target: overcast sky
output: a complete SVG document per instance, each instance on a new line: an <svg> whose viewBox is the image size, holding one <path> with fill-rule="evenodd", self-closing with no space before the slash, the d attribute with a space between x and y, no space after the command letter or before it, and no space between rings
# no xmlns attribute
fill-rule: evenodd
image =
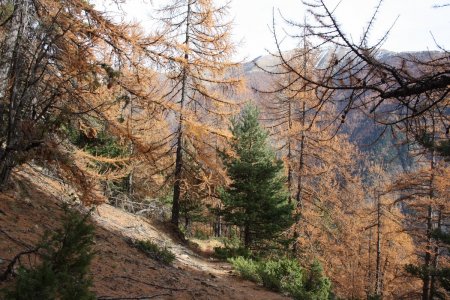
<svg viewBox="0 0 450 300"><path fill-rule="evenodd" d="M383 48L394 51L407 51L432 50L436 48L432 35L440 45L450 49L450 7L434 8L432 6L450 2L446 0L385 0L383 4L371 37L374 40L382 36L385 31L397 20ZM284 34L281 28L286 27L281 20L278 11L282 13L286 18L298 21L302 21L304 17L304 8L299 0L234 0L232 3L231 16L234 20L234 27L233 36L236 43L242 41L238 49L238 58L244 58L248 60L267 53L265 49L274 50L274 43L271 31L273 8L279 28L278 32L281 38ZM378 0L342 0L336 11L337 18L345 30L356 41L369 20ZM163 0L130 0L124 8L130 18L142 22L145 27L150 28L152 23L151 18L152 10L167 2ZM323 0L330 8L334 8L339 0ZM285 39L283 46L287 49L293 48L295 44ZM95 0L97 4L101 0Z"/></svg>

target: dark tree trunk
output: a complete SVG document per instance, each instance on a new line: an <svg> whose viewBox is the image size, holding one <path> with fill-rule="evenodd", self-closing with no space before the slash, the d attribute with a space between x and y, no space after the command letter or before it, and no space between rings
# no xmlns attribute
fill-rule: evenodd
<svg viewBox="0 0 450 300"><path fill-rule="evenodd" d="M5 38L2 42L4 48L0 56L0 101L2 105L0 113L0 124L1 128L0 133L0 190L5 188L10 176L12 170L16 164L14 157L15 153L9 149L17 145L20 121L22 114L23 106L28 103L21 103L22 99L19 99L19 84L20 80L17 80L18 75L23 72L23 61L24 57L22 50L26 35L29 28L30 18L29 10L32 4L27 0L17 1L14 2L14 12L10 22L4 26L6 30L6 34Z"/></svg>
<svg viewBox="0 0 450 300"><path fill-rule="evenodd" d="M221 216L219 215L216 220L214 228L215 228L215 234L214 232L215 237L221 237L222 235L222 229Z"/></svg>
<svg viewBox="0 0 450 300"><path fill-rule="evenodd" d="M380 196L378 193L377 198L377 245L376 249L377 253L376 258L376 274L375 291L375 295L380 296L382 292L381 291L381 273L382 275L381 266L381 254L382 256L381 247L381 225L382 227L381 220L381 207Z"/></svg>
<svg viewBox="0 0 450 300"><path fill-rule="evenodd" d="M431 205L428 206L427 219L427 243L425 256L424 263L424 271L425 273L423 277L422 298L422 300L430 300L430 286L431 280L429 272L430 271L431 255L430 250L431 252L431 240L432 222L431 217L432 219L432 209Z"/></svg>
<svg viewBox="0 0 450 300"><path fill-rule="evenodd" d="M14 166L13 160L11 156L7 154L0 158L0 191L1 191L5 188L7 184L12 170Z"/></svg>
<svg viewBox="0 0 450 300"><path fill-rule="evenodd" d="M184 223L185 229L185 235L186 237L190 237L191 235L191 220L188 214L186 214L185 217L185 225Z"/></svg>
<svg viewBox="0 0 450 300"><path fill-rule="evenodd" d="M244 230L244 246L247 250L249 248L251 244L251 240L250 229L249 225L245 225Z"/></svg>
<svg viewBox="0 0 450 300"><path fill-rule="evenodd" d="M288 164L288 176L287 180L288 184L288 194L289 192L288 199L288 204L292 204L293 183L292 156L292 148L291 150L292 144L291 138L292 122L292 106L291 101L292 100L288 99L288 123L289 129L288 144L288 154L287 158Z"/></svg>
<svg viewBox="0 0 450 300"><path fill-rule="evenodd" d="M299 231L298 233L299 228L300 216L301 211L303 208L303 193L302 195L303 189L303 185L302 181L303 177L302 175L304 168L304 158L305 138L305 134L304 130L306 113L305 110L305 103L303 100L302 109L302 129L300 145L300 153L299 164L298 173L299 171L298 178L298 182L296 198L297 203L296 206L295 216L294 241L293 250L294 254L297 254L299 250L298 240L299 236Z"/></svg>
<svg viewBox="0 0 450 300"><path fill-rule="evenodd" d="M177 142L176 160L175 167L175 178L173 194L172 213L171 221L177 228L179 224L180 206L181 183L182 163L183 163L182 158L182 133L180 128L180 131Z"/></svg>
<svg viewBox="0 0 450 300"><path fill-rule="evenodd" d="M295 256L299 250L298 240L299 236L300 214L303 207L303 201L302 197L303 189L303 181L302 183L303 176L304 166L305 144L305 135L306 113L306 105L305 100L302 101L301 122L302 126L300 146L300 152L298 174L298 185L296 197L297 204L296 202L294 233L294 240L293 251ZM303 35L303 50L305 54L307 49L306 40L306 27L305 25ZM303 62L303 71L305 78L306 76L307 60L305 55ZM303 97L306 97L306 83L304 83L303 90ZM305 22L306 25L306 19Z"/></svg>
<svg viewBox="0 0 450 300"><path fill-rule="evenodd" d="M368 251L368 266L367 285L367 289L366 293L367 295L367 299L372 293L372 266L371 262L372 250L372 229L371 227L369 232Z"/></svg>
<svg viewBox="0 0 450 300"><path fill-rule="evenodd" d="M183 144L183 117L184 107L185 101L187 97L187 93L188 65L186 65L183 70L182 87L180 103L180 109L178 133L176 153L175 172L175 179L173 191L172 216L171 221L178 229L179 223L180 203L181 187L183 160L182 150ZM189 33L190 29L191 7L191 1L188 1L187 6L187 12L186 19L187 17L186 27L185 40L184 44L188 50L189 46L190 37ZM189 59L189 55L186 49L184 56L187 63Z"/></svg>
<svg viewBox="0 0 450 300"><path fill-rule="evenodd" d="M439 245L437 240L434 249L434 254L432 263L433 271L437 270L438 266L439 250ZM430 299L433 299L436 293L437 286L436 285L436 276L432 274L431 278L430 291ZM442 208L439 208L438 215L437 226L437 230L440 231L441 230L442 216Z"/></svg>

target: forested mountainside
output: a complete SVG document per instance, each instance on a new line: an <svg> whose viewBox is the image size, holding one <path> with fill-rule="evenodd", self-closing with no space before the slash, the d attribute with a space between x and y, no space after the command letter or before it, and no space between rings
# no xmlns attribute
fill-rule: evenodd
<svg viewBox="0 0 450 300"><path fill-rule="evenodd" d="M368 118L361 112L355 111L346 118L346 122L341 126L340 131L348 135L348 140L356 145L359 150L369 155L371 160L376 160L380 163L386 165L390 172L397 172L408 171L413 165L408 145L404 140L405 136L401 133L398 135L388 131L386 133L386 127L370 118ZM271 82L271 77L267 71L279 71L282 64L280 58L275 54L268 54L256 58L243 64L243 71L251 87L263 90L267 87L267 82ZM408 61L408 71L415 75L421 71L410 61L419 61L429 59L436 59L445 55L442 52L436 51L395 52L381 49L376 53L376 57L380 62L399 67L403 62ZM345 55L345 49L339 47L335 48L327 48L319 49L315 55L314 68L321 69L326 68L329 61L335 54L337 57ZM336 107L335 109L339 111L344 110L345 102L339 100L347 96L344 94L335 96ZM295 56L297 50L283 51L283 55L287 57ZM253 96L259 99L264 99L267 97L264 95ZM271 101L270 96L268 101Z"/></svg>
<svg viewBox="0 0 450 300"><path fill-rule="evenodd" d="M290 35L299 47L288 52L280 51L244 64L235 62L229 4L217 1L170 0L155 11L155 28L144 28L137 22L124 22L127 12L120 9L122 1L109 1L118 11L102 11L90 0L0 0L0 247L0 297L7 299L316 299L448 299L450 290L449 241L450 187L449 148L450 60L447 50L397 54L381 50L381 44L370 45L368 37L379 10L375 12L361 40L354 43L341 28L333 12L322 0L306 4L311 21L285 20L287 26L303 34ZM274 29L274 45L280 50L277 34Z"/></svg>

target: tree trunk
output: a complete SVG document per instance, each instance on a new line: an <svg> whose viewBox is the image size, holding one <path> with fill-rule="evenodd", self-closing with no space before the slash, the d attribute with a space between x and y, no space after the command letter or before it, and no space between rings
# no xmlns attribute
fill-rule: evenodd
<svg viewBox="0 0 450 300"><path fill-rule="evenodd" d="M177 228L179 225L180 201L183 160L182 150L183 144L183 122L184 124L183 116L185 100L187 96L187 81L189 58L188 50L185 51L184 57L185 61L185 65L183 70L182 87L180 103L180 107L178 133L177 143L176 150L175 175L175 179L173 191L172 216L171 221ZM187 17L185 39L184 46L185 44L187 50L189 48L189 43L190 37L189 32L190 28L191 6L191 1L189 1L187 5Z"/></svg>
<svg viewBox="0 0 450 300"><path fill-rule="evenodd" d="M127 181L127 186L128 196L132 196L134 191L133 182L134 177L133 179L134 168L132 168L128 176ZM129 121L128 125L130 129L130 134L132 138L133 135L133 102L134 101L130 100L129 120ZM130 156L133 156L134 152L134 143L132 139L129 145L129 147Z"/></svg>
<svg viewBox="0 0 450 300"><path fill-rule="evenodd" d="M368 252L368 270L366 291L367 299L372 293L372 288L371 290L372 284L372 269L371 271L372 266L371 261L372 245L372 228L371 226L369 233Z"/></svg>
<svg viewBox="0 0 450 300"><path fill-rule="evenodd" d="M422 296L422 300L431 300L431 273L430 275L431 267L432 237L433 223L432 219L433 213L432 203L434 196L434 183L435 161L435 155L434 150L431 150L430 169L429 195L430 204L428 205L427 218L427 228L426 234L427 242L424 263L424 268L425 272L423 279ZM433 121L433 138L432 142L434 143L434 118Z"/></svg>
<svg viewBox="0 0 450 300"><path fill-rule="evenodd" d="M173 194L172 215L171 221L177 228L179 225L180 204L181 184L181 177L183 161L182 158L182 130L183 129L179 128L180 131L178 135L177 144L176 156L175 169L175 178ZM180 113L180 128L182 124L182 116Z"/></svg>
<svg viewBox="0 0 450 300"><path fill-rule="evenodd" d="M292 127L292 108L291 99L288 99L288 128L289 132L288 141L288 154L287 159L288 163L288 176L287 180L288 184L288 194L289 192L288 199L288 203L292 205L292 192L293 194L292 187L292 183L293 179L292 172L292 148L291 150L292 144L291 137L292 131L291 133ZM289 77L288 81L289 83L290 79Z"/></svg>
<svg viewBox="0 0 450 300"><path fill-rule="evenodd" d="M0 191L1 191L5 188L7 184L12 170L15 164L13 162L12 156L7 154L0 158Z"/></svg>
<svg viewBox="0 0 450 300"><path fill-rule="evenodd" d="M424 263L424 271L425 273L423 277L422 298L422 300L430 300L430 286L431 280L429 272L430 271L431 255L431 243L432 221L432 209L431 205L428 206L427 219L427 243L425 256Z"/></svg>
<svg viewBox="0 0 450 300"><path fill-rule="evenodd" d="M216 224L216 229L215 236L217 237L221 237L222 235L222 228L221 217L220 215L221 214L217 215Z"/></svg>
<svg viewBox="0 0 450 300"><path fill-rule="evenodd" d="M187 212L185 216L185 225L184 223L185 229L185 235L186 237L190 237L192 233L191 232L191 221L189 216Z"/></svg>
<svg viewBox="0 0 450 300"><path fill-rule="evenodd" d="M302 111L302 129L300 145L300 152L298 182L296 200L297 201L295 214L294 243L293 250L294 254L298 253L299 247L298 242L299 234L298 229L299 231L300 213L303 207L302 198L303 186L302 179L302 175L304 167L304 154L305 136L304 132L305 120L306 111L305 113L305 103L303 100Z"/></svg>
<svg viewBox="0 0 450 300"><path fill-rule="evenodd" d="M250 229L249 225L245 225L244 228L244 246L247 250L250 247L251 241Z"/></svg>
<svg viewBox="0 0 450 300"><path fill-rule="evenodd" d="M382 255L381 248L381 205L380 196L378 193L377 198L377 245L376 252L377 250L376 263L376 276L375 295L380 296L381 294L381 253Z"/></svg>
<svg viewBox="0 0 450 300"><path fill-rule="evenodd" d="M297 203L295 212L294 243L293 250L294 254L297 254L299 249L298 240L299 236L299 232L300 212L303 208L302 197L303 187L302 178L304 166L304 152L305 142L306 104L304 99L302 105L301 118L301 122L302 126L301 130L300 153L298 173L298 184L296 198ZM306 56L307 45L306 47L306 27L305 25L303 35L303 51ZM306 77L307 60L305 55L304 57L303 64L303 69L304 77ZM306 83L304 83L303 90L303 97L306 97ZM306 25L306 18L305 23Z"/></svg>
<svg viewBox="0 0 450 300"><path fill-rule="evenodd" d="M30 21L29 10L32 4L27 0L17 0L13 2L14 6L13 16L8 24L4 26L6 30L5 39L2 41L4 48L0 56L0 103L2 103L0 113L0 126L3 127L5 136L0 136L0 191L6 186L12 170L16 164L14 157L15 153L9 149L17 146L18 124L18 83L15 79L19 72L19 62L22 57L21 51L23 44L23 40L26 36Z"/></svg>
<svg viewBox="0 0 450 300"><path fill-rule="evenodd" d="M433 270L433 274L438 268L439 247L438 241L436 241L436 244L434 250L434 255L432 263ZM431 278L430 289L430 299L433 299L436 293L436 288L437 290L436 283L436 276L432 274ZM442 208L439 208L438 215L437 226L437 230L440 231L441 230L442 214Z"/></svg>

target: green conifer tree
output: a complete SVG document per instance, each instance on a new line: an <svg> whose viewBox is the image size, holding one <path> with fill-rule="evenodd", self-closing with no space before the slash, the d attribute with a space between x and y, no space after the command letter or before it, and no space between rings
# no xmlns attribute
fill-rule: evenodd
<svg viewBox="0 0 450 300"><path fill-rule="evenodd" d="M303 291L295 295L295 299L314 300L324 300L329 299L331 288L331 281L324 274L323 269L319 261L314 260L310 267L309 271L304 281Z"/></svg>
<svg viewBox="0 0 450 300"><path fill-rule="evenodd" d="M234 155L223 154L223 162L233 183L220 194L225 208L223 212L225 220L242 228L245 248L262 248L264 241L273 241L292 224L292 208L287 201L288 196L284 186L285 181L282 174L283 166L282 162L276 158L274 153L268 146L267 139L268 135L260 126L258 120L259 112L254 106L248 105L243 110L240 115L232 120L232 126L231 130L233 135L230 145Z"/></svg>
<svg viewBox="0 0 450 300"><path fill-rule="evenodd" d="M92 279L88 274L91 261L94 255L94 251L92 247L94 243L94 226L87 222L89 215L83 215L76 211L72 210L65 206L62 228L49 235L45 236L36 249L39 250L38 254L42 262L38 265L31 268L27 268L23 266L19 267L17 278L15 285L9 290L0 291L0 298L11 300L27 300L31 299L40 300L54 299L69 300L90 300L96 298L94 293L89 290L92 285Z"/></svg>

